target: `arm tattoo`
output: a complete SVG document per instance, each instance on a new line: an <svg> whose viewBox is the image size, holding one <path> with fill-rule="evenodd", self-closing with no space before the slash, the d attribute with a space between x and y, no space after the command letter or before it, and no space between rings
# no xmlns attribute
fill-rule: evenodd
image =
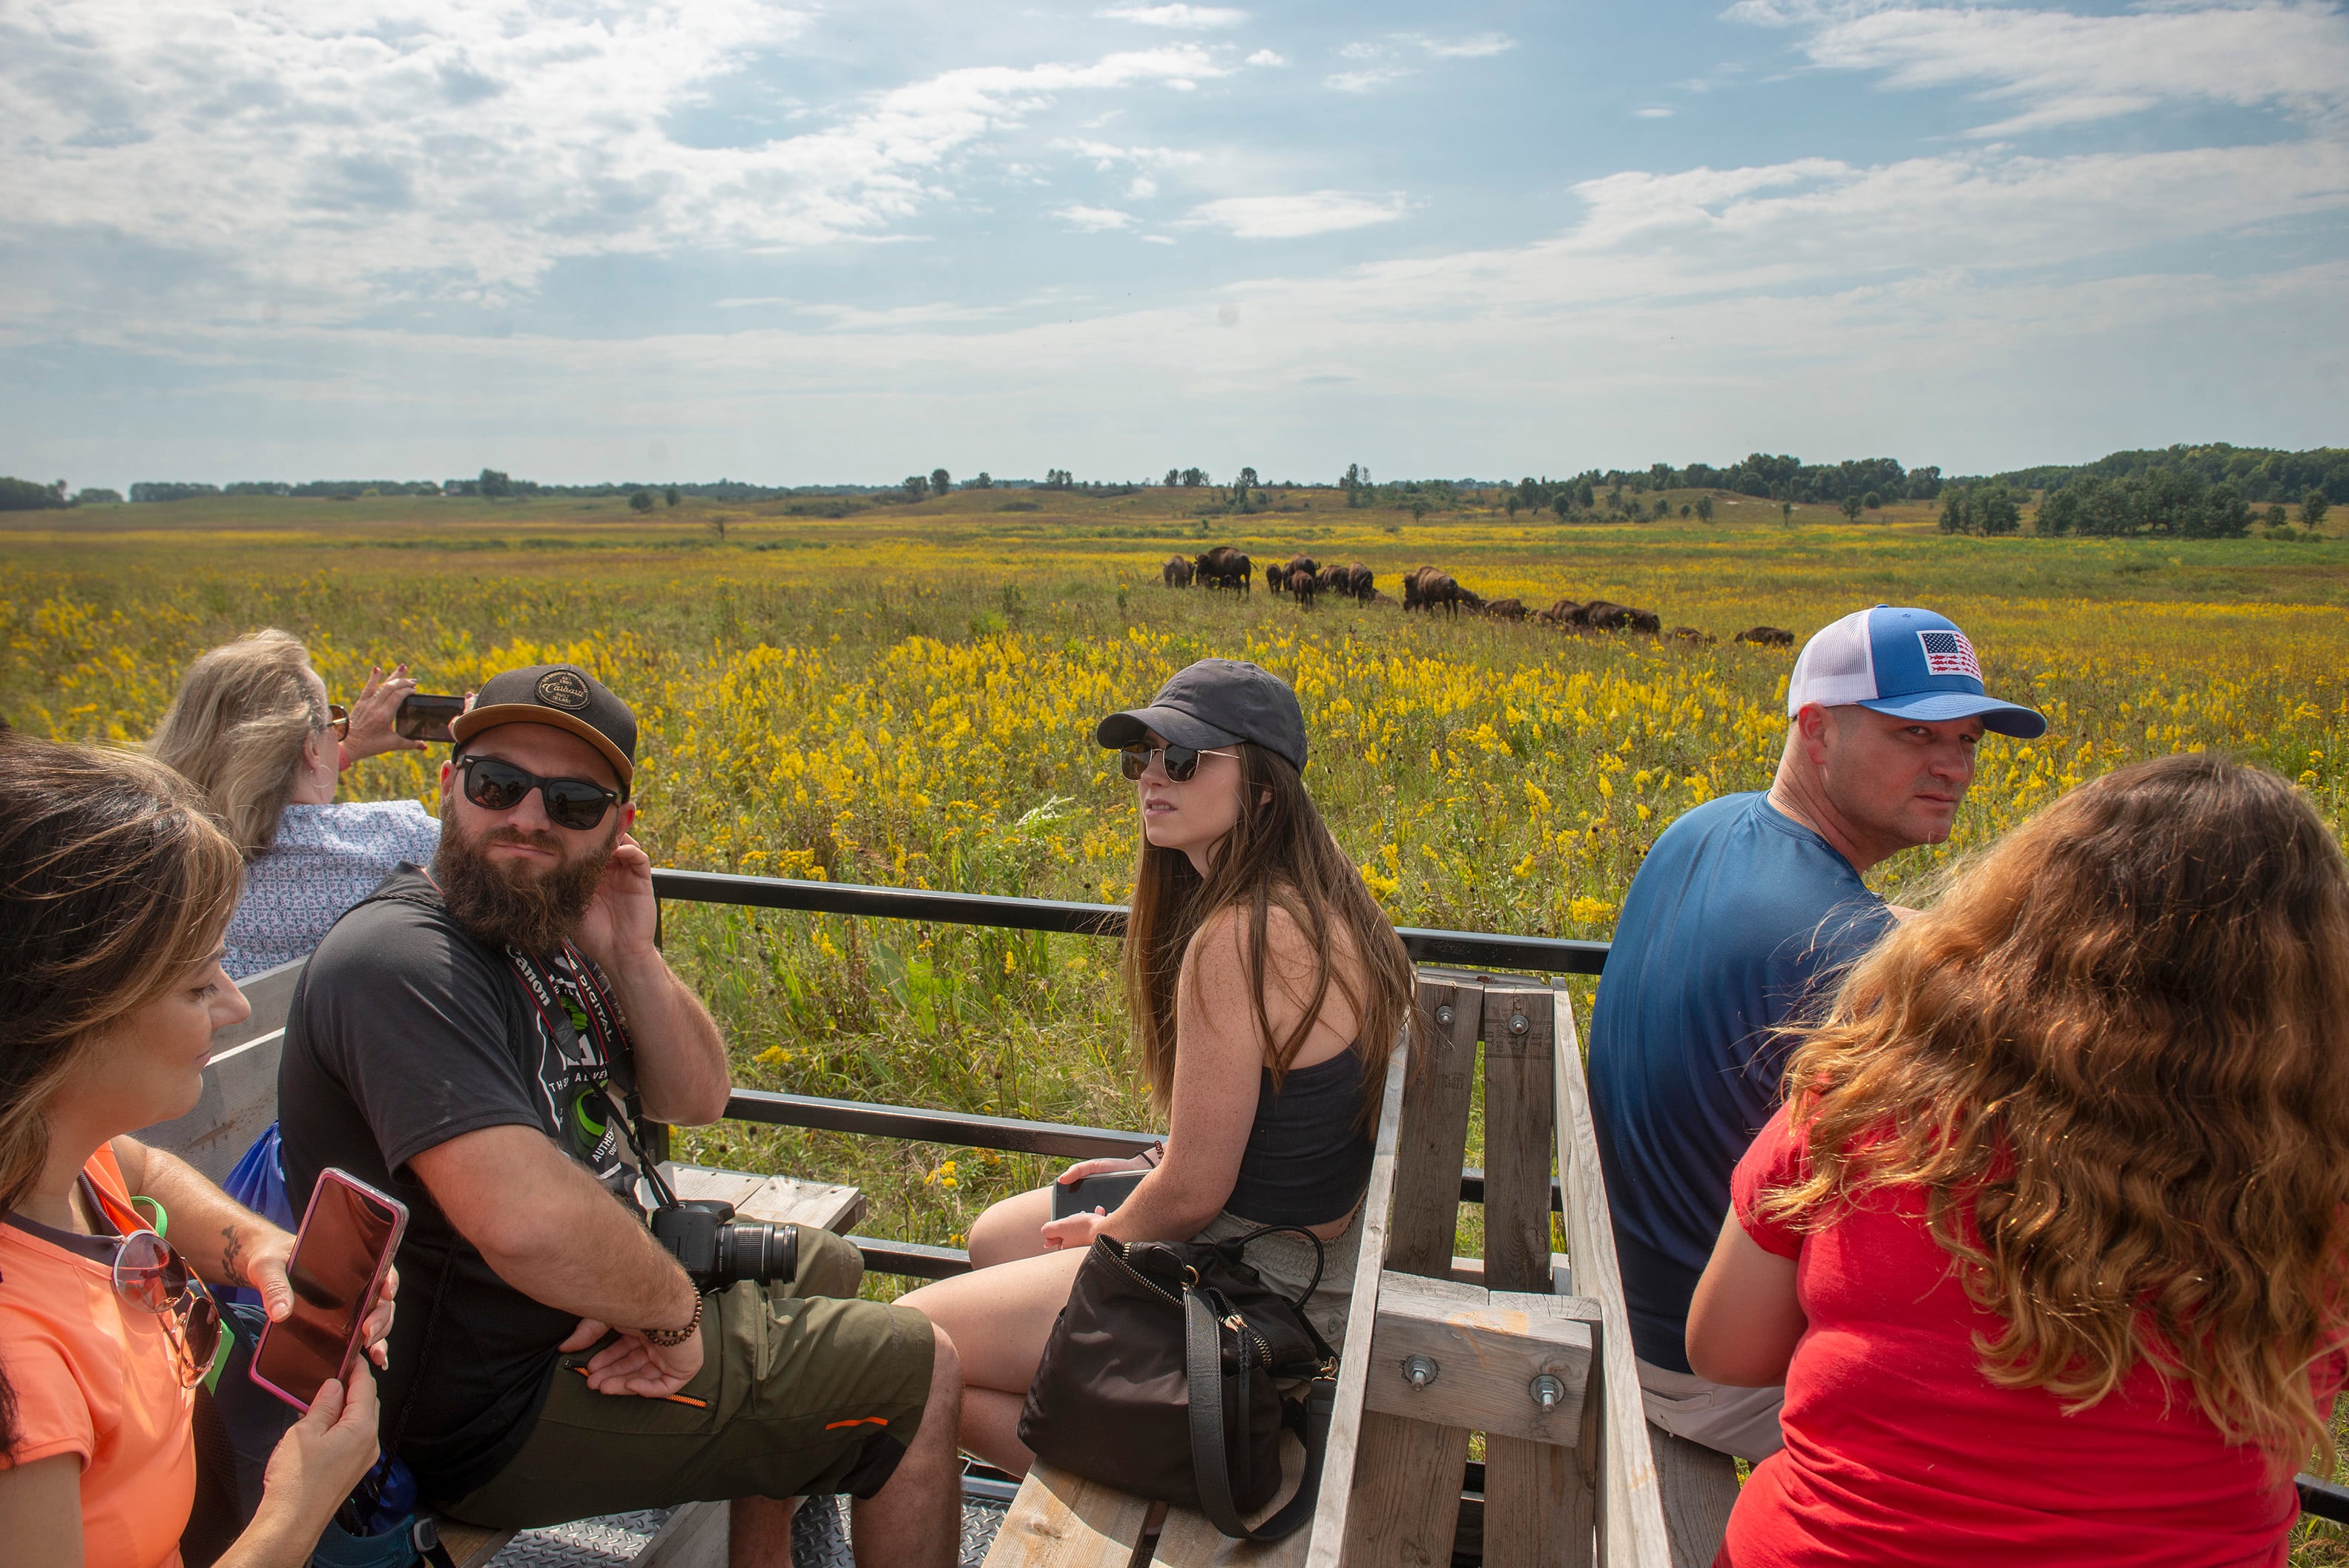
<svg viewBox="0 0 2349 1568"><path fill-rule="evenodd" d="M224 1280L233 1284L251 1284L244 1273L243 1243L237 1225L230 1224L222 1228L224 1242L220 1265Z"/></svg>

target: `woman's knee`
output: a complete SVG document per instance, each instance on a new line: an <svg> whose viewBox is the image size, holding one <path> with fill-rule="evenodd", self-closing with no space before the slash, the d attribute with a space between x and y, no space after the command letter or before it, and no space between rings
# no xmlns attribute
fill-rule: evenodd
<svg viewBox="0 0 2349 1568"><path fill-rule="evenodd" d="M1050 1188L1015 1194L990 1206L973 1223L969 1235L969 1254L973 1268L982 1268L1045 1252L1040 1233L1042 1225L1050 1219Z"/></svg>

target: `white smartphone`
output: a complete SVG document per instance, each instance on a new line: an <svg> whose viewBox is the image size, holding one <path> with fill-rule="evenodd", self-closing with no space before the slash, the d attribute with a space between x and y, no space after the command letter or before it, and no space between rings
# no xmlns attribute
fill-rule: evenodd
<svg viewBox="0 0 2349 1568"><path fill-rule="evenodd" d="M299 1231L288 1271L295 1305L287 1317L264 1326L254 1354L250 1375L255 1383L305 1413L326 1380L347 1380L361 1347L361 1333L395 1256L409 1214L404 1204L338 1169L322 1171Z"/></svg>

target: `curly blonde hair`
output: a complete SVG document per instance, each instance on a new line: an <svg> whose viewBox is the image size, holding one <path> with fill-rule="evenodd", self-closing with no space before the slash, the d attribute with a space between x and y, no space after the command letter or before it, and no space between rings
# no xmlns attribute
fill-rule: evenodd
<svg viewBox="0 0 2349 1568"><path fill-rule="evenodd" d="M2044 1387L2075 1411L2106 1398L2144 1362L2190 1395L2230 1441L2258 1443L2284 1471L2332 1445L2310 1389L2310 1364L2343 1344L2349 1305L2349 878L2339 842L2303 795L2277 775L2206 754L2129 765L2076 789L1960 871L1933 908L1899 929L1847 975L1826 1019L1805 1032L1787 1064L1792 1120L1810 1156L1807 1179L1764 1195L1764 1214L1817 1229L1841 1207L1889 1188L1922 1189L1930 1234L1955 1260L1971 1299L2003 1321L1975 1342L1984 1376L2002 1387Z"/></svg>

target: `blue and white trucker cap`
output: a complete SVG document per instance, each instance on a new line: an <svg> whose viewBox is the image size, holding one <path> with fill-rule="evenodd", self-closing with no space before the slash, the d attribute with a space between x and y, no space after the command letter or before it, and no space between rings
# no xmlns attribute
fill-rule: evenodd
<svg viewBox="0 0 2349 1568"><path fill-rule="evenodd" d="M1973 645L1949 619L1923 609L1881 605L1846 615L1816 634L1802 648L1788 685L1787 711L1790 718L1806 706L1857 705L1889 715L1935 723L1978 716L1989 730L2023 739L2036 738L2047 730L2046 719L2033 709L1987 696Z"/></svg>

